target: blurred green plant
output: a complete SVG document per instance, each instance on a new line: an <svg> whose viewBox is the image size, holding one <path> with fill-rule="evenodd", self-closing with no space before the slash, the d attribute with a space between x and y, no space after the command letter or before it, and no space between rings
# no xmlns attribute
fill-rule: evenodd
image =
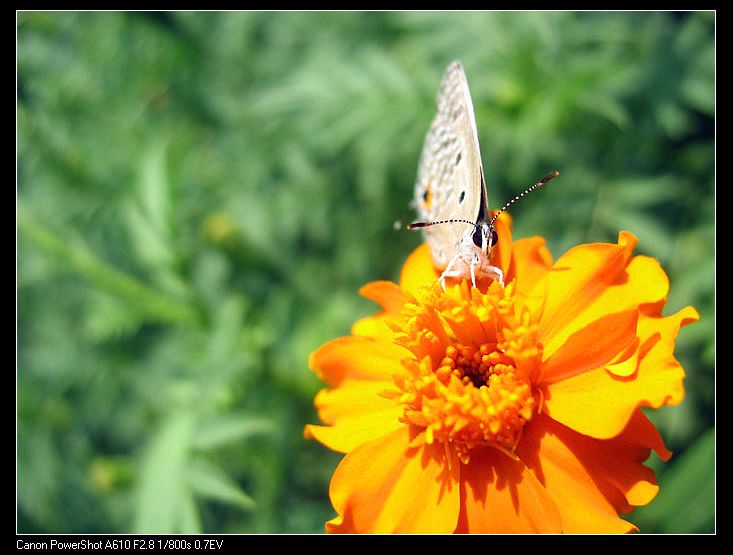
<svg viewBox="0 0 733 555"><path fill-rule="evenodd" d="M393 279L420 235L394 230L391 223L405 214L412 192L418 158L443 69L454 57L464 61L474 101L492 207L553 169L561 170L561 179L515 211L514 236L543 235L555 257L580 241L614 241L620 228L639 235L639 251L659 258L671 279L669 312L693 303L703 318L680 335L677 353L688 373L686 402L652 416L676 455L667 465L652 459L663 488L656 503L629 515L646 532L708 532L714 529L714 38L715 13L639 12L357 13L170 13L20 12L17 21L18 222L17 521L20 532L320 532L331 514L327 482L340 457L302 438L302 424L316 421L311 399L321 385L307 367L308 353L330 338L347 333L352 321L376 308L355 293L368 280Z"/></svg>

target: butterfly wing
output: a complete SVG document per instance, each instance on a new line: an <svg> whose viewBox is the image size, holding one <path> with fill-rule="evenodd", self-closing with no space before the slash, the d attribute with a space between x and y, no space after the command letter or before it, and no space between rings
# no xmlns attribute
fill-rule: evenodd
<svg viewBox="0 0 733 555"><path fill-rule="evenodd" d="M484 215L488 215L487 199L473 107L464 70L460 62L453 61L445 72L437 98L437 113L426 136L418 169L418 175L415 191L415 201L420 219L425 222L433 222L451 219L461 219L476 222L483 208ZM442 271L454 256L457 243L468 233L473 233L474 228L466 223L451 223L425 227L423 230L435 265Z"/></svg>

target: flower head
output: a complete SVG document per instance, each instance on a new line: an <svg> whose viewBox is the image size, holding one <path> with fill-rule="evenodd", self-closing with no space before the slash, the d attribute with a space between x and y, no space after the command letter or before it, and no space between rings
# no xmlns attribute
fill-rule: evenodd
<svg viewBox="0 0 733 555"><path fill-rule="evenodd" d="M637 238L622 231L617 244L598 243L576 246L553 263L543 239L535 237L512 242L508 216L499 218L499 243L494 262L504 271L506 288L489 280L475 288L463 280L441 289L426 246L419 247L405 262L399 283L374 282L362 287L362 294L382 304L382 312L354 323L352 335L328 342L311 355L310 365L330 387L317 394L316 403L325 426L308 425L305 434L346 455L332 477L330 496L338 515L325 525L331 532L628 532L636 528L618 516L651 501L658 490L653 471L643 464L652 449L665 461L671 454L641 408L676 404L682 401L684 372L672 353L679 328L699 318L692 306L670 316L661 316L670 283L656 260L632 254Z"/></svg>

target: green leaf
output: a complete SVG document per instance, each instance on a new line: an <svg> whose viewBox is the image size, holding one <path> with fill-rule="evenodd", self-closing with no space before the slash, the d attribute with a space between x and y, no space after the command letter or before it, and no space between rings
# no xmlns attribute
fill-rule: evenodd
<svg viewBox="0 0 733 555"><path fill-rule="evenodd" d="M271 435L275 433L277 429L273 420L249 415L226 414L217 416L200 423L193 435L193 446L197 449L206 451L236 442L240 442L254 436Z"/></svg>
<svg viewBox="0 0 733 555"><path fill-rule="evenodd" d="M20 231L64 265L80 273L102 289L119 296L134 306L151 319L177 322L194 323L199 320L199 315L191 306L179 300L162 293L122 271L103 261L95 255L80 236L71 240L60 237L42 225L31 212L19 205L18 210L18 226Z"/></svg>
<svg viewBox="0 0 733 555"><path fill-rule="evenodd" d="M134 533L171 533L182 532L184 527L191 530L194 519L188 499L190 495L190 487L187 479L186 468L194 419L189 413L181 412L172 415L166 420L144 453L139 480L134 529Z"/></svg>
<svg viewBox="0 0 733 555"><path fill-rule="evenodd" d="M256 506L254 500L242 491L236 483L232 480L219 468L213 464L202 459L196 459L188 465L188 480L191 487L198 496L228 504L238 507L244 510L253 510Z"/></svg>
<svg viewBox="0 0 733 555"><path fill-rule="evenodd" d="M203 532L200 514L196 504L196 501L192 491L188 490L183 497L182 501L179 532L183 534L199 534Z"/></svg>
<svg viewBox="0 0 733 555"><path fill-rule="evenodd" d="M164 270L172 263L172 241L170 224L171 200L169 191L170 187L166 163L166 143L162 142L149 148L139 163L139 174L131 203L127 204L125 213L128 226L138 258L152 269Z"/></svg>

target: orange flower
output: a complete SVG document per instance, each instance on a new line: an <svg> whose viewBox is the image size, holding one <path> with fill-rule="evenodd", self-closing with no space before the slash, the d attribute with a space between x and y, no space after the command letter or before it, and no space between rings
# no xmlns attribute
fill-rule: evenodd
<svg viewBox="0 0 733 555"><path fill-rule="evenodd" d="M381 280L365 285L360 293L380 303L384 311L354 323L351 335L327 343L311 355L310 365L330 387L318 393L315 402L325 426L307 425L305 434L346 455L331 478L330 498L338 515L325 525L329 532L419 533L628 532L637 528L618 516L651 501L658 491L654 472L643 464L652 449L665 461L672 455L641 408L677 404L682 400L684 371L672 353L679 328L700 318L692 306L670 316L661 316L670 283L656 259L631 254L638 240L630 233L621 231L617 244L585 244L571 249L554 263L541 237L512 241L508 217L500 217L500 243L493 262L504 270L506 288L489 281L474 288L464 281L441 288L426 245L419 247L404 264L399 285Z"/></svg>

